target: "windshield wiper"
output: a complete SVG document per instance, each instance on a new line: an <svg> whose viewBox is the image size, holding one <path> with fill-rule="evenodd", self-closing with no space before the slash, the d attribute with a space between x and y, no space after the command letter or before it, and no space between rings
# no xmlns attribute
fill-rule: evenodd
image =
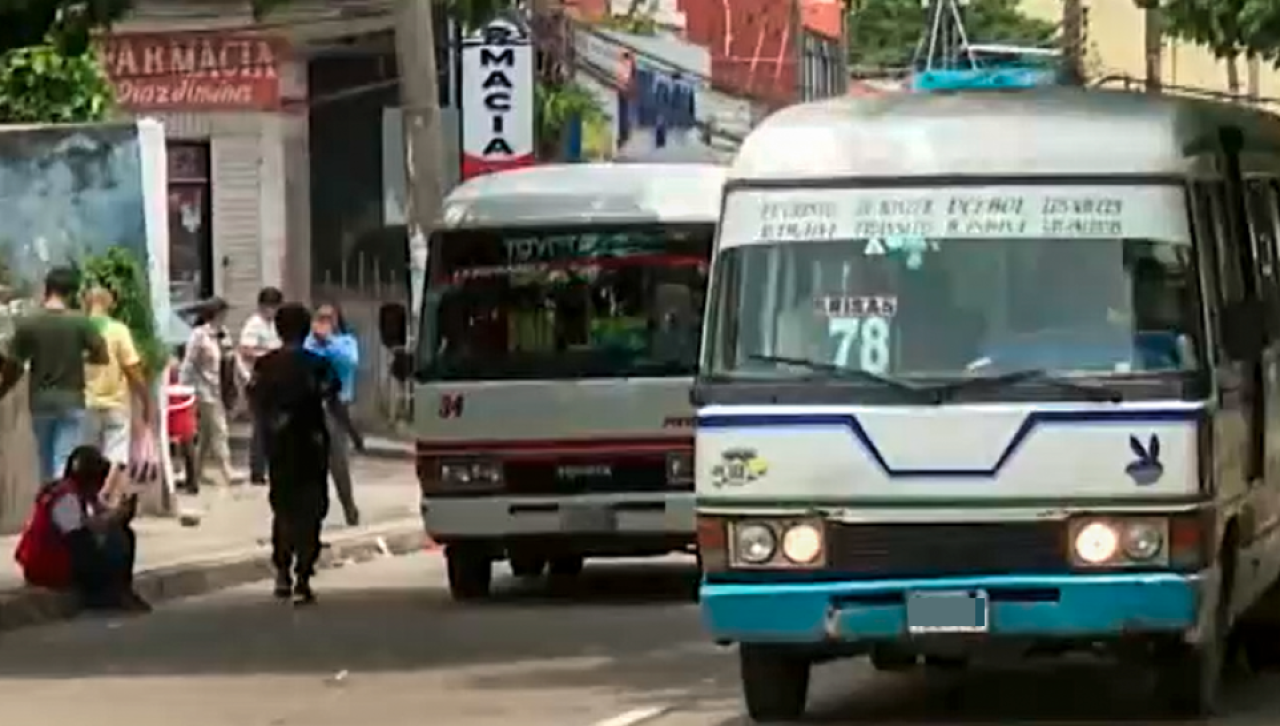
<svg viewBox="0 0 1280 726"><path fill-rule="evenodd" d="M860 369L844 367L822 361L793 357L753 354L746 356L749 360L762 362L796 366L805 368L811 372L828 374L835 378L871 382L902 391L918 394L926 391L920 387L894 378Z"/></svg>
<svg viewBox="0 0 1280 726"><path fill-rule="evenodd" d="M929 389L938 395L939 400L945 400L962 391L978 389L988 387L997 388L1029 381L1046 384L1073 393L1083 394L1091 401L1118 403L1124 400L1123 392L1116 388L1096 383L1079 381L1056 375L1042 368L1031 368L990 376L981 376L943 384Z"/></svg>

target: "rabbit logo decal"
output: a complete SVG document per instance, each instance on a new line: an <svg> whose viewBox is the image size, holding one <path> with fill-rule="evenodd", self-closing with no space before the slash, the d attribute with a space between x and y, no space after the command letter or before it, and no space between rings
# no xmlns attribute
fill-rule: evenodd
<svg viewBox="0 0 1280 726"><path fill-rule="evenodd" d="M1160 439L1153 433L1144 445L1136 435L1129 436L1129 446L1135 457L1126 467L1125 471L1138 486L1147 486L1155 483L1163 476L1164 468L1160 460Z"/></svg>

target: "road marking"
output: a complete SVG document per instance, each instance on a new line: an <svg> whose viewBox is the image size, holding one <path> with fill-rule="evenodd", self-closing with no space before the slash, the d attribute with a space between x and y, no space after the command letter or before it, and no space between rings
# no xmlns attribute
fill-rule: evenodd
<svg viewBox="0 0 1280 726"><path fill-rule="evenodd" d="M656 706L644 708L634 709L597 722L591 726L633 726L650 721L664 715L671 710L671 706Z"/></svg>

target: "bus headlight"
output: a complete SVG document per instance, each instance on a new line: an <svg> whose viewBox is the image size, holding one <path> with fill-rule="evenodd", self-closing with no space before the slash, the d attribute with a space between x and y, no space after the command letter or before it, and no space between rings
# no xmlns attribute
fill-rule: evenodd
<svg viewBox="0 0 1280 726"><path fill-rule="evenodd" d="M1115 528L1105 522L1092 522L1079 529L1073 541L1073 546L1076 557L1088 564L1097 565L1104 564L1112 560L1119 550L1120 537Z"/></svg>
<svg viewBox="0 0 1280 726"><path fill-rule="evenodd" d="M782 539L782 555L792 563L803 565L809 565L817 563L823 554L823 534L820 528L810 523L798 523L785 529Z"/></svg>
<svg viewBox="0 0 1280 726"><path fill-rule="evenodd" d="M1122 548L1129 559L1139 562L1149 562L1163 553L1165 542L1164 534L1160 528L1151 523L1140 522L1132 524L1125 528L1122 540Z"/></svg>
<svg viewBox="0 0 1280 726"><path fill-rule="evenodd" d="M777 549L777 538L772 528L765 524L751 523L745 523L734 526L733 550L734 558L748 565L762 565L772 559Z"/></svg>
<svg viewBox="0 0 1280 726"><path fill-rule="evenodd" d="M1167 519L1158 517L1129 517L1119 516L1108 518L1085 518L1071 522L1070 526L1072 557L1076 564L1088 567L1162 566L1169 560L1167 547L1169 526Z"/></svg>
<svg viewBox="0 0 1280 726"><path fill-rule="evenodd" d="M693 484L694 479L694 456L692 452L672 452L666 456L666 482L668 486L677 486Z"/></svg>
<svg viewBox="0 0 1280 726"><path fill-rule="evenodd" d="M440 463L439 470L439 476L441 484L446 487L475 487L482 488L499 486L503 483L502 467L499 462L483 460L445 460Z"/></svg>

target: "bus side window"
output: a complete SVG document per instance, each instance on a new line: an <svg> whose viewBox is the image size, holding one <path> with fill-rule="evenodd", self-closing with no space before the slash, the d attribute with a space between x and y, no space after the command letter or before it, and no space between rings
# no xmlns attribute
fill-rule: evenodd
<svg viewBox="0 0 1280 726"><path fill-rule="evenodd" d="M1222 346L1219 312L1225 304L1228 297L1220 260L1226 255L1223 239L1226 225L1225 219L1221 214L1222 206L1214 203L1214 186L1221 190L1221 182L1195 182L1190 190L1191 214L1199 262L1200 274L1208 321L1213 333L1213 339L1206 347L1211 363L1216 363Z"/></svg>
<svg viewBox="0 0 1280 726"><path fill-rule="evenodd" d="M1274 179L1264 180L1262 197L1269 214L1269 224L1267 228L1266 241L1267 250L1266 257L1269 261L1269 266L1265 269L1262 290L1262 299L1269 313L1269 323L1272 335L1280 339L1280 180Z"/></svg>
<svg viewBox="0 0 1280 726"><path fill-rule="evenodd" d="M1229 206L1225 184L1221 182L1213 182L1207 186L1213 225L1217 242L1217 268L1221 288L1222 302L1227 303L1242 301L1245 297L1247 288L1240 262L1241 245L1250 243L1246 240L1238 240Z"/></svg>
<svg viewBox="0 0 1280 726"><path fill-rule="evenodd" d="M1255 272L1259 299L1272 314L1267 315L1268 337L1272 340L1280 339L1280 331L1276 327L1275 305L1280 298L1278 292L1276 240L1277 236L1277 226L1280 222L1278 214L1276 179L1255 179L1248 182L1246 194L1248 205L1251 234L1256 263Z"/></svg>

